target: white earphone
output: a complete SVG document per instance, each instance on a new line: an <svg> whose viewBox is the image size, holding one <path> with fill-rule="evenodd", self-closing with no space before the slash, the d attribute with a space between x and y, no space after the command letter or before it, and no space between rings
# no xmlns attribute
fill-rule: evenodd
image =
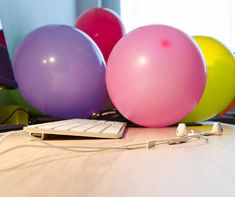
<svg viewBox="0 0 235 197"><path fill-rule="evenodd" d="M222 126L220 122L215 122L213 125L211 132L211 134L216 135L222 135L223 134L223 130Z"/></svg>
<svg viewBox="0 0 235 197"><path fill-rule="evenodd" d="M189 130L186 125L185 123L179 123L179 124L176 130L176 136L180 137L187 136L193 136L197 135L198 137L202 137L214 135L222 135L223 131L223 130L222 126L220 122L215 122L212 127L211 131L208 131L196 133L193 129Z"/></svg>
<svg viewBox="0 0 235 197"><path fill-rule="evenodd" d="M179 137L188 136L189 131L185 123L179 123L177 128L176 129L176 136Z"/></svg>

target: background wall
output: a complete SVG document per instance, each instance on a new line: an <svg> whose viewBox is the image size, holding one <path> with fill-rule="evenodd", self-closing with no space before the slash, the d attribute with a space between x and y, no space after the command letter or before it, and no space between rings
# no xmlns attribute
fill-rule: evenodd
<svg viewBox="0 0 235 197"><path fill-rule="evenodd" d="M58 24L58 23L72 25L74 22L77 15L76 11L77 1L75 0L39 0L41 1L35 0L19 0L21 1L13 0L0 0L0 15L4 29L5 34L11 59L13 57L14 51L17 45L22 38L28 33L34 29L40 26L53 23Z"/></svg>
<svg viewBox="0 0 235 197"><path fill-rule="evenodd" d="M95 7L101 7L102 3L101 0L77 0L77 14L78 16L83 12L88 9Z"/></svg>

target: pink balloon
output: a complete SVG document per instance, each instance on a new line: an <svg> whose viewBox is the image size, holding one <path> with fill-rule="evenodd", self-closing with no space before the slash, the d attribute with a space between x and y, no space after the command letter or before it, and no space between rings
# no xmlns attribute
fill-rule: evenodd
<svg viewBox="0 0 235 197"><path fill-rule="evenodd" d="M129 120L137 124L148 127L161 127L173 124L180 120L193 110L199 101L204 91L206 80L206 68L203 57L198 47L194 41L183 32L175 28L163 25L149 25L134 30L122 38L115 46L110 55L106 71L106 82L110 98L119 112Z"/></svg>

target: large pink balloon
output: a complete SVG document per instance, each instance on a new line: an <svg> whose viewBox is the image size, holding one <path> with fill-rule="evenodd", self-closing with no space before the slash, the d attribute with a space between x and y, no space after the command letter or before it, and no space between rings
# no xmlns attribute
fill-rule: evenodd
<svg viewBox="0 0 235 197"><path fill-rule="evenodd" d="M106 71L106 82L109 94L112 101L115 106L120 112L124 116L131 121L137 124L148 127L161 127L170 125L175 123L192 111L199 101L205 88L206 78L206 69L204 60L199 49L194 41L183 32L175 28L163 25L151 25L139 28L129 33L120 40L115 46L110 55Z"/></svg>

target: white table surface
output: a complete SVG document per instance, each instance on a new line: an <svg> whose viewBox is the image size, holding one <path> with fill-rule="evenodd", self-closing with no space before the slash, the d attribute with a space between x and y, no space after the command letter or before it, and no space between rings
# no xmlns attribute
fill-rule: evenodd
<svg viewBox="0 0 235 197"><path fill-rule="evenodd" d="M0 197L23 196L30 196L34 197L41 196L90 196L104 196L117 197L121 196L150 197L168 197L173 196L186 197L216 197L218 196L235 197L235 126L231 125L223 125L225 133L221 136L210 136L208 145L202 140L176 145L162 145L153 149L121 150L85 153L71 152L59 149L39 148L20 148L9 152L0 156ZM46 141L52 144L59 145L120 145L126 143L130 143L171 137L175 135L175 127L168 127L166 128L151 129L145 128L127 128L124 139L114 140L77 139L55 140ZM22 133L10 137L0 145L0 154L4 151L14 146L25 144L41 144L32 140ZM205 125L203 126L192 127L196 130L210 130L211 125Z"/></svg>

